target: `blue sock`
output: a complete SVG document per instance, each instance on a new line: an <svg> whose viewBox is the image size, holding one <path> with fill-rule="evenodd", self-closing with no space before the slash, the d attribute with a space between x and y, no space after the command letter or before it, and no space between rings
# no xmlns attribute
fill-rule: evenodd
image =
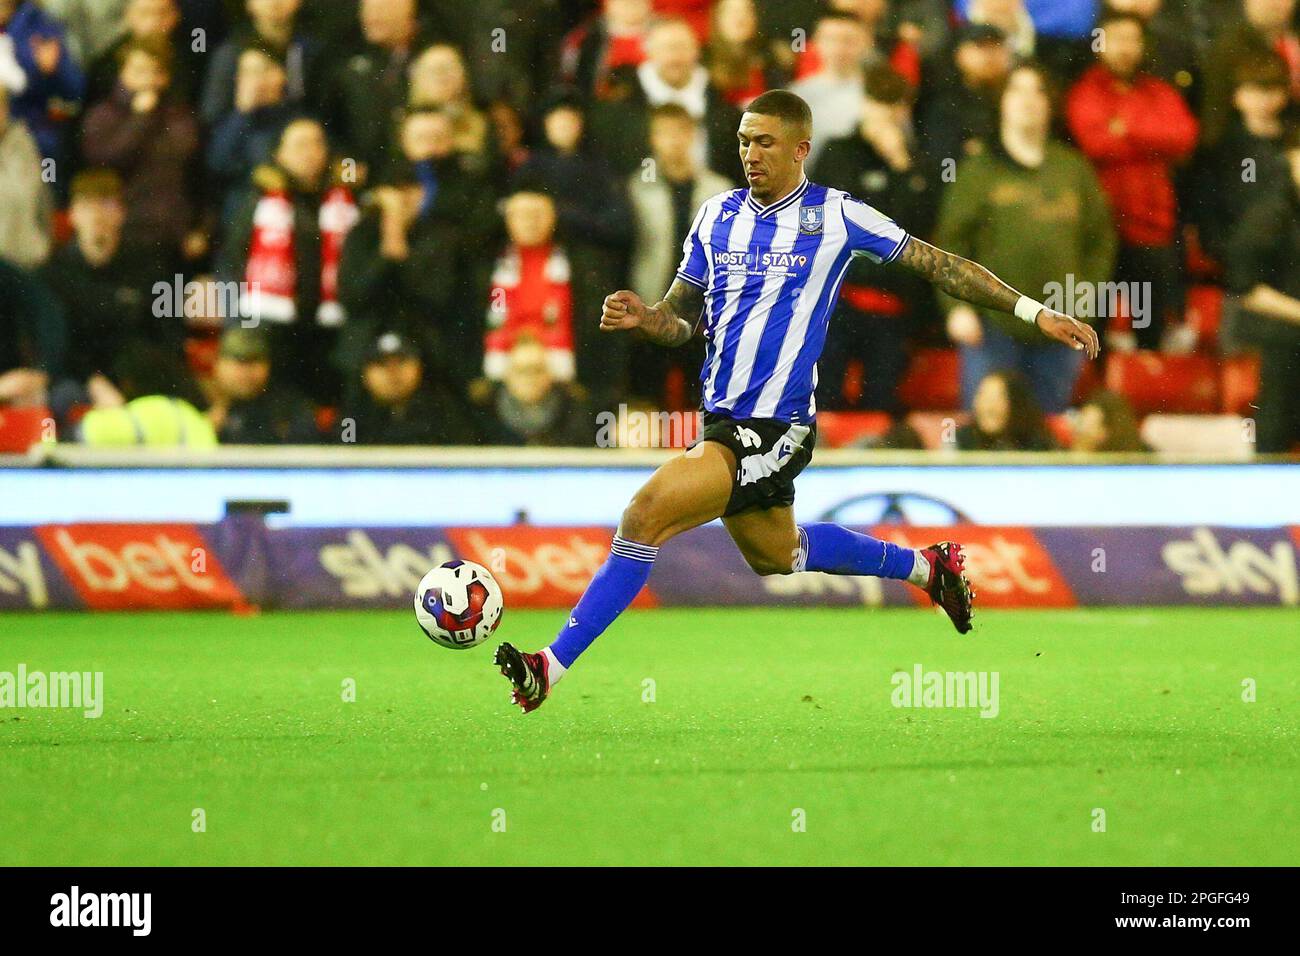
<svg viewBox="0 0 1300 956"><path fill-rule="evenodd" d="M864 575L905 580L913 573L915 550L857 533L833 523L813 523L799 527L802 570L823 572L841 575Z"/></svg>
<svg viewBox="0 0 1300 956"><path fill-rule="evenodd" d="M593 577L563 628L549 647L556 660L567 669L589 646L631 603L647 581L659 548L629 541L615 534L609 558Z"/></svg>

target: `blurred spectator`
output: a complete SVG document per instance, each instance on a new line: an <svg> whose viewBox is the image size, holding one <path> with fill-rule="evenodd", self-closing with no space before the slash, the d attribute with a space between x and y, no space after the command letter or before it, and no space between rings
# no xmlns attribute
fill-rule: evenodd
<svg viewBox="0 0 1300 956"><path fill-rule="evenodd" d="M487 313L483 372L489 380L502 380L508 368L510 352L521 335L528 335L544 345L551 377L568 382L575 376L574 341L573 272L566 250L555 238L556 215L554 201L544 193L519 190L503 203L508 245L496 261Z"/></svg>
<svg viewBox="0 0 1300 956"><path fill-rule="evenodd" d="M984 25L966 25L955 33L950 63L937 70L927 72L922 84L917 118L922 145L928 154L940 161L958 161L961 157L972 154L998 136L999 95L1012 64L1012 55L1004 34L996 27Z"/></svg>
<svg viewBox="0 0 1300 956"><path fill-rule="evenodd" d="M947 12L940 0L914 0L910 3L892 4L887 0L828 0L825 13L832 16L847 16L864 26L869 42L869 53L862 65L871 66L886 62L913 86L920 82L922 70L922 55L921 42L926 28L934 34L928 49L932 54L947 34ZM820 71L823 67L821 48L815 40L795 60L795 78L802 80Z"/></svg>
<svg viewBox="0 0 1300 956"><path fill-rule="evenodd" d="M646 59L645 44L653 13L652 0L605 0L602 11L572 31L564 38L561 56L561 75L565 83L578 89L583 95L604 98L609 94L610 73L625 67L638 68Z"/></svg>
<svg viewBox="0 0 1300 956"><path fill-rule="evenodd" d="M78 64L92 63L119 39L124 29L124 19L129 0L41 0L41 6L49 15L58 19L65 27L69 49Z"/></svg>
<svg viewBox="0 0 1300 956"><path fill-rule="evenodd" d="M567 446L590 447L594 442L594 419L589 406L579 390L571 384L556 381L551 373L547 349L532 337L521 337L514 345L510 353L503 381L479 390L476 395L485 414L487 436L489 444L508 445Z"/></svg>
<svg viewBox="0 0 1300 956"><path fill-rule="evenodd" d="M705 50L705 58L712 82L731 105L742 109L756 96L769 89L782 87L786 72L780 65L769 41L760 32L755 0L718 0L713 9L712 26Z"/></svg>
<svg viewBox="0 0 1300 956"><path fill-rule="evenodd" d="M123 13L123 33L90 63L86 101L91 106L112 95L120 76L121 63L128 47L139 41L167 49L172 91L178 99L189 104L197 90L197 81L205 64L193 50L188 36L181 29L181 14L177 0L128 0Z"/></svg>
<svg viewBox="0 0 1300 956"><path fill-rule="evenodd" d="M124 243L123 228L126 215L121 177L109 169L90 169L77 174L70 185L70 216L74 238L57 249L41 273L45 283L61 303L73 348L69 353L65 370L70 381L58 405L85 402L100 378L110 376L116 363L132 346L153 345L176 357L182 353L183 317L160 305L171 300L153 295L154 284L171 281L153 243Z"/></svg>
<svg viewBox="0 0 1300 956"><path fill-rule="evenodd" d="M243 113L250 112L250 92L240 78L247 50L257 49L279 64L283 72L280 95L268 101L256 102L257 107L280 102L297 105L314 105L319 93L319 73L323 47L319 41L298 28L297 19L303 0L244 0L250 23L236 27L231 36L216 49L206 75L201 103L200 116L207 125L215 125L233 110Z"/></svg>
<svg viewBox="0 0 1300 956"><path fill-rule="evenodd" d="M79 105L85 92L85 76L67 47L64 27L46 13L32 0L0 0L0 83L10 94L10 115L25 124L35 140L43 156L61 162L64 157L62 138L68 119Z"/></svg>
<svg viewBox="0 0 1300 956"><path fill-rule="evenodd" d="M418 341L425 355L446 360L439 373L450 374L463 384L478 373L482 355L481 288L487 283L477 276L489 267L482 251L496 225L490 186L480 177L464 169L455 150L453 120L439 111L411 112L403 121L400 134L402 159L368 195L363 214L344 247L339 285L350 316L344 362L350 378L378 328L395 328Z"/></svg>
<svg viewBox="0 0 1300 956"><path fill-rule="evenodd" d="M1300 125L1289 128L1282 144L1290 175L1285 185L1250 207L1234 229L1227 257L1227 278L1230 290L1240 296L1243 308L1236 332L1241 341L1258 349L1261 363L1259 392L1256 401L1256 449L1262 453L1283 453L1291 450L1300 439L1300 356L1300 242Z"/></svg>
<svg viewBox="0 0 1300 956"><path fill-rule="evenodd" d="M234 80L234 98L227 111L214 118L207 148L207 166L212 175L212 183L223 196L226 214L232 213L231 201L246 184L253 168L271 159L282 131L294 114L286 93L287 73L283 62L269 49L250 46L239 52Z"/></svg>
<svg viewBox="0 0 1300 956"><path fill-rule="evenodd" d="M699 163L729 176L736 167L736 132L741 114L710 81L708 70L700 63L700 45L689 25L679 19L655 22L646 40L647 60L637 68L623 67L612 74L607 100L593 104L589 120L594 145L606 155L616 173L629 173L638 168L647 157L649 110L671 102L683 107L705 130L696 147Z"/></svg>
<svg viewBox="0 0 1300 956"><path fill-rule="evenodd" d="M333 78L328 95L326 111L330 119L330 133L344 155L370 167L392 160L393 132L408 101L408 71L417 54L433 40L418 18L416 0L360 0L359 13L365 48L340 64Z"/></svg>
<svg viewBox="0 0 1300 956"><path fill-rule="evenodd" d="M517 183L532 186L548 194L554 200L557 216L557 233L566 246L576 254L586 282L602 290L612 289L621 282L631 237L632 224L626 188L613 175L603 157L593 151L586 142L584 113L581 104L571 96L558 94L544 112L542 122L544 140L515 178Z"/></svg>
<svg viewBox="0 0 1300 956"><path fill-rule="evenodd" d="M836 316L829 326L825 348L819 363L819 407L830 409L850 407L900 411L896 390L907 368L908 345L924 319L931 318L932 310L919 305L931 298L926 283L902 269L881 269L863 259L850 264L841 292ZM911 112L912 88L888 65L880 64L867 72L859 125L854 134L828 142L813 173L819 182L844 190L886 212L913 235L930 236L940 200L938 170L919 150L912 131ZM860 389L844 389L849 362L860 359L864 370Z"/></svg>
<svg viewBox="0 0 1300 956"><path fill-rule="evenodd" d="M891 67L882 64L869 70L865 78L863 103L859 111L857 125L849 135L829 141L813 173L819 182L845 190L884 211L892 218L904 224L910 234L929 235L933 226L939 199L937 168L932 158L924 153L914 134L912 89Z"/></svg>
<svg viewBox="0 0 1300 956"><path fill-rule="evenodd" d="M57 302L37 276L0 259L0 404L42 405L46 403L47 386L61 375L69 343L65 321Z"/></svg>
<svg viewBox="0 0 1300 956"><path fill-rule="evenodd" d="M319 122L309 119L297 119L284 128L271 165L259 166L229 225L222 252L220 274L224 280L248 283L241 307L246 321L269 326L275 365L283 374L283 379L324 404L336 396L341 379L331 357L343 319L340 262L345 241L358 213L348 184L330 180L329 145Z"/></svg>
<svg viewBox="0 0 1300 956"><path fill-rule="evenodd" d="M822 149L828 141L850 135L857 126L865 98L863 86L866 66L878 58L871 35L860 18L844 13L834 13L819 17L811 41L818 54L819 67L816 72L791 84L789 89L804 99L812 110L813 128L808 166L815 169Z"/></svg>
<svg viewBox="0 0 1300 956"><path fill-rule="evenodd" d="M1146 35L1144 69L1176 87L1192 107L1199 103L1199 75L1198 54L1187 4L1167 4L1162 0L1105 0L1103 12L1110 11L1135 15L1144 22Z"/></svg>
<svg viewBox="0 0 1300 956"><path fill-rule="evenodd" d="M1235 67L1246 61L1272 55L1280 56L1287 68L1290 111L1293 116L1300 101L1300 40L1294 27L1296 0L1241 0L1242 20L1223 29L1216 37L1206 55L1201 116L1203 143L1212 147L1223 134L1231 117Z"/></svg>
<svg viewBox="0 0 1300 956"><path fill-rule="evenodd" d="M656 108L651 115L650 139L655 176L634 173L627 179L635 232L628 286L649 303L659 302L671 285L681 256L682 245L699 210L708 199L730 188L730 181L714 171L701 167L693 146L700 132L697 122L680 106L667 105ZM633 342L629 384L630 392L662 402L665 382L670 369L677 369L683 383L695 383L700 360L699 342L691 341L672 350L642 342Z"/></svg>
<svg viewBox="0 0 1300 956"><path fill-rule="evenodd" d="M209 450L217 445L216 433L208 420L194 405L199 393L179 360L167 351L141 343L128 348L114 364L112 385L105 385L95 394L95 407L86 413L77 427L78 439L85 444L98 447L148 446L157 448L180 447L192 450Z"/></svg>
<svg viewBox="0 0 1300 956"><path fill-rule="evenodd" d="M124 180L126 211L125 234L130 241L154 241L166 255L179 248L197 219L190 193L187 167L198 146L198 130L190 109L171 91L171 49L157 39L131 40L121 48L119 84L111 96L91 108L85 119L82 134L82 155L88 164L115 169Z"/></svg>
<svg viewBox="0 0 1300 956"><path fill-rule="evenodd" d="M1011 285L1034 298L1051 297L1053 290L1094 288L1111 277L1117 243L1107 203L1092 167L1080 153L1050 137L1051 97L1048 76L1036 65L1022 65L1011 72L1001 99L1001 134L986 154L965 159L944 197L935 240L940 247L981 263ZM1066 408L1084 355L1045 340L1038 331L1013 316L989 310L982 311L943 296L949 335L960 346L963 405L970 406L977 384L993 371L1018 369L1028 377L1038 404L1050 414ZM1098 317L1087 315L1062 298L1060 305L1083 321L1095 322Z"/></svg>
<svg viewBox="0 0 1300 956"><path fill-rule="evenodd" d="M944 50L949 40L949 4L944 0L893 0L889 5L886 20L887 29L901 41L913 48L924 62L928 63Z"/></svg>
<svg viewBox="0 0 1300 956"><path fill-rule="evenodd" d="M958 427L956 434L957 449L967 451L1049 451L1057 447L1027 380L1018 372L1004 371L989 374L981 379L975 392L971 410L971 422Z"/></svg>
<svg viewBox="0 0 1300 956"><path fill-rule="evenodd" d="M1110 203L1120 241L1115 280L1151 290L1145 298L1146 315L1130 315L1138 348L1157 349L1168 322L1182 322L1182 269L1177 234L1179 218L1173 180L1176 167L1190 155L1196 143L1197 122L1175 87L1141 70L1145 44L1145 24L1135 15L1109 12L1100 18L1099 62L1084 73L1069 93L1066 112L1074 140L1093 163Z"/></svg>
<svg viewBox="0 0 1300 956"><path fill-rule="evenodd" d="M531 155L526 139L523 117L514 103L499 99L489 104L487 112L488 118L495 135L494 149L499 163L507 174L517 173L527 162Z"/></svg>
<svg viewBox="0 0 1300 956"><path fill-rule="evenodd" d="M207 417L222 444L311 444L319 440L313 408L303 395L290 387L273 381L271 346L265 335L253 329L230 328L222 336L212 376L207 385L209 402Z"/></svg>
<svg viewBox="0 0 1300 956"><path fill-rule="evenodd" d="M10 116L8 91L0 85L0 258L29 269L40 265L49 254L51 239L50 235L53 200L43 175L42 158L34 140L23 123Z"/></svg>
<svg viewBox="0 0 1300 956"><path fill-rule="evenodd" d="M1074 430L1072 450L1087 452L1143 452L1151 450L1140 437L1137 420L1131 405L1121 394L1105 390L1099 390L1090 394L1080 409Z"/></svg>
<svg viewBox="0 0 1300 956"><path fill-rule="evenodd" d="M1011 50L1017 58L1024 60L1033 58L1036 53L1038 29L1034 18L1026 8L1025 0L956 0L954 10L969 23L996 27L1007 39ZM1088 14L1080 33L1085 33L1091 25L1092 14L1095 10L1095 0L1089 0L1082 6L1094 8ZM1067 0L1049 0L1062 6L1072 5ZM1039 3L1038 9L1048 8L1048 4Z"/></svg>
<svg viewBox="0 0 1300 956"><path fill-rule="evenodd" d="M411 110L439 110L452 121L454 149L463 157L465 167L484 173L493 162L495 144L488 115L474 106L466 67L460 52L450 44L435 44L419 55L411 65L408 105Z"/></svg>
<svg viewBox="0 0 1300 956"><path fill-rule="evenodd" d="M1289 175L1280 144L1286 128L1282 118L1289 100L1285 62L1270 53L1260 58L1249 59L1236 66L1233 99L1234 116L1215 145L1200 149L1193 171L1190 214L1197 227L1200 245L1218 260L1224 259L1233 225L1241 220L1249 206L1269 190L1283 187Z"/></svg>
<svg viewBox="0 0 1300 956"><path fill-rule="evenodd" d="M375 339L365 357L361 372L361 389L344 407L341 419L343 439L347 441L349 424L354 429L353 438L362 445L461 445L474 443L474 434L461 404L442 383L426 381L424 365L414 342L395 332L383 332Z"/></svg>

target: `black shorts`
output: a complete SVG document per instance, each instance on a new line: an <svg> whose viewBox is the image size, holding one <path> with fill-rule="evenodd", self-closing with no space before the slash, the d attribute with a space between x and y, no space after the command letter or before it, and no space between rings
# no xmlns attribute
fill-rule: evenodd
<svg viewBox="0 0 1300 956"><path fill-rule="evenodd" d="M737 463L731 495L723 517L756 508L767 509L791 505L795 499L794 479L811 460L816 438L816 424L801 425L770 419L737 419L702 410L702 431L696 442L710 440L723 444L734 453Z"/></svg>

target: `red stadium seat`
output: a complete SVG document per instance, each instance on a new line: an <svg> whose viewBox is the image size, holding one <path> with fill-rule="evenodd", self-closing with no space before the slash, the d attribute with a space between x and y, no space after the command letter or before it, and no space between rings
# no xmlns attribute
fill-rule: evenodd
<svg viewBox="0 0 1300 956"><path fill-rule="evenodd" d="M907 371L899 387L899 397L905 407L911 410L932 411L960 407L960 354L954 349L920 349L913 354Z"/></svg>
<svg viewBox="0 0 1300 956"><path fill-rule="evenodd" d="M1072 420L1069 415L1064 414L1046 415L1046 423L1053 437L1062 449L1069 449L1073 444L1073 433Z"/></svg>
<svg viewBox="0 0 1300 956"><path fill-rule="evenodd" d="M1127 397L1139 415L1158 412L1163 413L1210 414L1219 411L1219 372L1216 360L1204 355L1169 355L1151 351L1140 350L1132 353L1112 353L1106 363L1106 386Z"/></svg>
<svg viewBox="0 0 1300 956"><path fill-rule="evenodd" d="M1253 418L1252 404L1258 395L1260 365L1259 358L1254 355L1243 355L1226 358L1222 361L1221 372L1221 412Z"/></svg>
<svg viewBox="0 0 1300 956"><path fill-rule="evenodd" d="M819 413L817 417L818 433L818 443L831 448L846 447L866 437L878 437L888 431L891 423L890 417L887 413L875 411L847 412L828 411Z"/></svg>
<svg viewBox="0 0 1300 956"><path fill-rule="evenodd" d="M1199 342L1202 347L1212 347L1217 341L1219 328L1222 316L1224 293L1218 286L1203 284L1190 287L1187 292L1185 317L1187 322L1196 330Z"/></svg>
<svg viewBox="0 0 1300 956"><path fill-rule="evenodd" d="M48 408L41 406L30 407L0 407L0 453L19 454L27 452L32 446L41 442L46 436L46 431L52 421L52 414Z"/></svg>
<svg viewBox="0 0 1300 956"><path fill-rule="evenodd" d="M1082 404L1090 394L1102 386L1102 368L1101 363L1094 361L1085 361L1082 365L1072 393L1071 405L1078 406Z"/></svg>

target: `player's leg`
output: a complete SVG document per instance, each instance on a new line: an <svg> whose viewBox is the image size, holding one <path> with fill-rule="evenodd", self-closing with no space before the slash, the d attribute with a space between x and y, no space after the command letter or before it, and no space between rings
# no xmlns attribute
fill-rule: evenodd
<svg viewBox="0 0 1300 956"><path fill-rule="evenodd" d="M764 575L806 570L847 575L865 575L906 580L924 588L930 579L930 562L923 552L861 534L832 523L795 524L792 505L767 509L755 509L725 518L724 523L748 564L755 572Z"/></svg>
<svg viewBox="0 0 1300 956"><path fill-rule="evenodd" d="M541 704L552 686L604 630L628 607L646 583L660 546L677 534L722 516L732 492L735 459L731 450L713 441L704 441L659 468L633 498L623 514L608 558L592 579L554 641L537 655L523 654L507 643L498 648L496 662L516 687L515 700L526 712Z"/></svg>
<svg viewBox="0 0 1300 956"><path fill-rule="evenodd" d="M796 525L791 505L763 509L755 508L722 519L749 566L760 575L783 574L805 570L846 575L872 576L904 580L924 590L934 603L942 607L962 634L970 629L973 594L963 574L964 556L959 545L946 541L921 549L911 549L825 522Z"/></svg>

